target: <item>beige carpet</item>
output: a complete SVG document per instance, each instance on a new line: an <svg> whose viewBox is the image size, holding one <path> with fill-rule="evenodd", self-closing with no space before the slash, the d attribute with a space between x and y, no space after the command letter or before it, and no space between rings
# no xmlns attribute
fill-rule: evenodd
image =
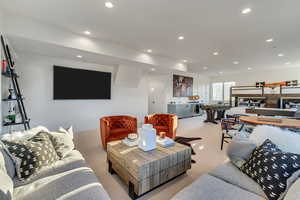
<svg viewBox="0 0 300 200"><path fill-rule="evenodd" d="M179 120L179 127L177 135L187 137L202 137L202 140L193 143L196 154L193 158L197 163L192 165L192 169L187 172L187 174L181 176L169 182L139 198L139 200L168 200L183 188L191 183L200 176L220 164L226 162L227 158L225 154L226 148L226 144L223 151L220 151L221 132L220 125L216 125L209 123L203 123L203 117L197 117L193 118L183 119ZM99 130L95 131L81 132L76 134L75 141L76 147L83 155L92 169L94 170L99 180L107 191L112 200L130 200L127 194L128 188L117 175L110 175L107 170L106 153L100 146L100 141Z"/></svg>

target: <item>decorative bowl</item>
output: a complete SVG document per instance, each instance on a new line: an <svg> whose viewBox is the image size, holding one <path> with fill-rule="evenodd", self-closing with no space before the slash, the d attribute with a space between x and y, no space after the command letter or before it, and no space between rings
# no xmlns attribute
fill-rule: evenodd
<svg viewBox="0 0 300 200"><path fill-rule="evenodd" d="M138 135L135 133L130 133L132 134L128 134L127 138L129 139L127 140L134 141L138 138Z"/></svg>

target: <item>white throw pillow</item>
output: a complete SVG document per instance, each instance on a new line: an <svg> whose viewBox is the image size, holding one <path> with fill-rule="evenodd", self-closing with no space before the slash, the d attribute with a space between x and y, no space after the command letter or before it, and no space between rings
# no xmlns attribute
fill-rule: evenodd
<svg viewBox="0 0 300 200"><path fill-rule="evenodd" d="M279 147L282 151L289 152L297 154L300 154L300 147L299 143L300 139L300 134L292 132L293 131L284 130L277 127L267 126L257 126L255 128L250 136L250 139L255 142L256 145L259 146L267 139L271 140L271 141Z"/></svg>
<svg viewBox="0 0 300 200"><path fill-rule="evenodd" d="M63 158L74 149L73 136L72 126L67 130L66 130L62 128L59 129L60 132L50 132L48 133L52 136L51 138L52 142L57 153L60 157L61 158Z"/></svg>
<svg viewBox="0 0 300 200"><path fill-rule="evenodd" d="M289 189L284 199L285 200L300 200L300 177L296 182L295 181Z"/></svg>
<svg viewBox="0 0 300 200"><path fill-rule="evenodd" d="M59 127L59 132L65 133L68 134L73 140L74 135L73 131L73 127L71 125L68 129L62 128L64 127Z"/></svg>

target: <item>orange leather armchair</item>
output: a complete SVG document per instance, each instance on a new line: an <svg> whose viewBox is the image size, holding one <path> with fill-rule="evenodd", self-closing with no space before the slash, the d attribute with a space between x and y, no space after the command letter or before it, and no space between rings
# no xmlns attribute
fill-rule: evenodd
<svg viewBox="0 0 300 200"><path fill-rule="evenodd" d="M176 135L176 132L178 124L178 118L176 115L170 114L155 114L151 115L145 116L144 124L152 124L155 129L157 130L157 134L159 134L161 132L166 132L166 136L170 138L175 139Z"/></svg>
<svg viewBox="0 0 300 200"><path fill-rule="evenodd" d="M109 116L105 117L100 118L100 131L103 148L106 149L106 144L111 141L114 141L124 139L130 133L137 133L137 118L128 116Z"/></svg>

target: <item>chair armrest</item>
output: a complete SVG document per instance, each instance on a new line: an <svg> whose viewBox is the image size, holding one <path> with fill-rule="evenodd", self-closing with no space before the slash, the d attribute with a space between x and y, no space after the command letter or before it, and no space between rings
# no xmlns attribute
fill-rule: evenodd
<svg viewBox="0 0 300 200"><path fill-rule="evenodd" d="M170 123L169 121L170 125L169 123L169 132L171 133L173 140L176 136L176 133L178 125L178 119L177 115L172 115L174 116L170 116L169 119Z"/></svg>
<svg viewBox="0 0 300 200"><path fill-rule="evenodd" d="M148 123L152 124L151 121L153 119L154 115L147 115L149 116L145 116L144 119L144 124L150 124Z"/></svg>
<svg viewBox="0 0 300 200"><path fill-rule="evenodd" d="M175 114L174 116L172 116L171 115L170 120L172 127L177 128L178 126L178 118Z"/></svg>
<svg viewBox="0 0 300 200"><path fill-rule="evenodd" d="M103 132L102 135L103 136L106 138L108 138L110 134L111 127L112 125L110 121L106 119L101 119L100 122L101 120L100 124L101 122L101 132Z"/></svg>

